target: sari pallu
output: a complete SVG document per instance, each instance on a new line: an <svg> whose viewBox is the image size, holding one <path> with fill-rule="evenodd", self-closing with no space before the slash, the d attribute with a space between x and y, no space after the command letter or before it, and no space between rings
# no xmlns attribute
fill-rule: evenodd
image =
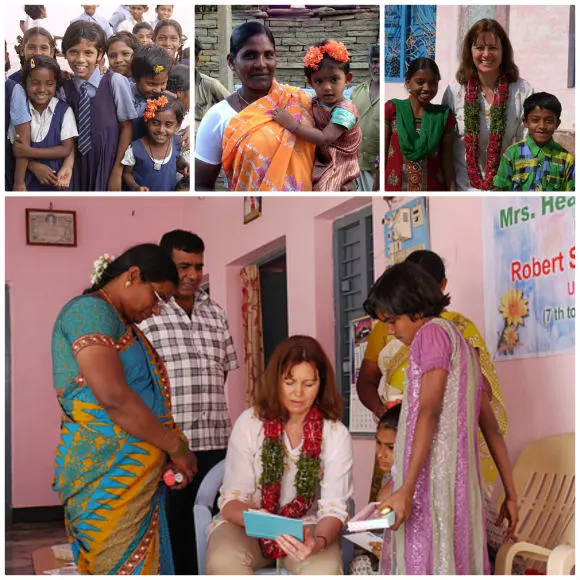
<svg viewBox="0 0 580 580"><path fill-rule="evenodd" d="M333 109L339 107L346 110L357 118L356 123L352 129L346 131L333 143L320 148L322 155L328 160L324 162L317 156L313 171L313 179L314 191L341 191L343 186L360 176L359 161L359 151L362 140L362 134L359 124L359 117L357 108L350 100L344 99L331 108L325 107L319 104L316 98L312 107L317 129L324 130L330 121Z"/></svg>
<svg viewBox="0 0 580 580"><path fill-rule="evenodd" d="M87 385L74 360L74 355L86 346L94 343L117 349L123 365L126 381L160 420L179 434L170 413L169 382L162 361L141 332L134 326L124 326L110 305L93 296L73 299L59 315L53 336L53 359L56 387L62 410L61 439L56 452L56 470L53 488L58 492L64 506L66 530L80 574L173 574L173 565L165 512L165 486L160 482L167 460L165 453L156 447L129 434L112 422ZM82 319L75 329L74 323L84 311L85 315L98 319L87 326L94 329L102 322L103 331L85 334ZM74 318L66 315L68 309L75 309Z"/></svg>
<svg viewBox="0 0 580 580"><path fill-rule="evenodd" d="M267 95L248 106L230 120L225 130L222 142L222 163L228 182L228 190L233 191L311 191L315 146L299 138L272 120L271 112L276 107L284 108L305 126L315 126L311 111L311 97L298 88L280 84L274 80L270 91Z"/></svg>
<svg viewBox="0 0 580 580"><path fill-rule="evenodd" d="M492 398L490 402L500 429L504 438L507 430L507 415L496 369L483 339L474 323L459 312L445 311L441 313L441 318L452 322L458 329L465 340L475 348L478 354L482 373L490 386ZM409 348L391 336L387 336L384 347L380 352L376 361L384 377L384 387L383 400L387 402L402 398L408 364ZM487 498L491 498L498 471L482 433L478 429L478 438L479 460L483 487ZM381 470L375 458L375 464L372 481L369 501L375 501L385 473Z"/></svg>

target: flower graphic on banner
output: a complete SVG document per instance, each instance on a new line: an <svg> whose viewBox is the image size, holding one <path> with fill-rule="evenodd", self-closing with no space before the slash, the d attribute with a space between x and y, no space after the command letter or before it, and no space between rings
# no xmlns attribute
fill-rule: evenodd
<svg viewBox="0 0 580 580"><path fill-rule="evenodd" d="M529 315L528 300L524 295L522 290L511 287L506 292L501 298L498 310L504 320L504 327L500 335L498 343L498 349L501 354L514 354L515 350L523 345L519 340L519 335L517 331L518 326L524 326L524 319Z"/></svg>

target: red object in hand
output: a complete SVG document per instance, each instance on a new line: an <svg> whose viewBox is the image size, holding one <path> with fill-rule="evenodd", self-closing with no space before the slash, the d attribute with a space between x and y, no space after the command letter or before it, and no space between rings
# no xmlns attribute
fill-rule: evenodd
<svg viewBox="0 0 580 580"><path fill-rule="evenodd" d="M178 472L174 472L172 469L168 469L163 476L163 480L165 484L169 487L182 483L184 479L182 474Z"/></svg>

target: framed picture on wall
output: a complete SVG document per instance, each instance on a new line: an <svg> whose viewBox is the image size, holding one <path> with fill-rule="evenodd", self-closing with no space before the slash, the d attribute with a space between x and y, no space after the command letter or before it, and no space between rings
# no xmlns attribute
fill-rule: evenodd
<svg viewBox="0 0 580 580"><path fill-rule="evenodd" d="M244 196L244 224L246 224L260 216L262 211L262 197L250 196Z"/></svg>
<svg viewBox="0 0 580 580"><path fill-rule="evenodd" d="M26 208L26 237L28 245L65 246L76 247L77 243L76 228L76 211L71 211L32 209Z"/></svg>

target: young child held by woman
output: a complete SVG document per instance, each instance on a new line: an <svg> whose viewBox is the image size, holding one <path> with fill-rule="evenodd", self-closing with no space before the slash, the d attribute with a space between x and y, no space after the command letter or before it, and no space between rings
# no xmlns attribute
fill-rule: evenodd
<svg viewBox="0 0 580 580"><path fill-rule="evenodd" d="M9 128L9 137L12 143L15 159L14 188L18 191L49 191L70 189L72 166L63 168L63 160L73 152L74 139L78 134L74 114L69 105L55 97L61 81L61 71L55 59L49 56L38 55L29 59L23 64L21 82L25 89L31 116L30 131L30 144L23 143L12 124Z"/></svg>
<svg viewBox="0 0 580 580"><path fill-rule="evenodd" d="M517 498L506 447L487 396L477 353L453 323L441 318L440 314L450 301L449 295L444 295L434 278L415 263L403 262L388 268L372 287L364 306L367 313L383 322L390 333L410 347L409 363L395 450L393 473L393 494L382 501L378 509L391 508L396 512L395 526L386 532L382 558L382 574L422 575L489 574L483 495L479 470L477 432L479 426L498 468L506 494L499 517L510 521L504 536L513 537L517 521Z"/></svg>
<svg viewBox="0 0 580 580"><path fill-rule="evenodd" d="M314 89L316 96L312 102L312 110L317 128L304 125L284 109L277 108L271 113L274 120L299 137L317 145L316 158L313 170L312 181L314 191L339 191L355 189L354 181L360 174L358 159L362 135L358 120L359 115L355 105L344 97L344 89L354 76L350 71L350 56L344 44L333 40L327 40L310 48L304 59L304 70L310 86Z"/></svg>
<svg viewBox="0 0 580 580"><path fill-rule="evenodd" d="M436 62L429 58L418 58L411 62L405 76L405 86L409 94L408 100L392 99L385 104L385 151L387 155L385 174L385 189L389 191L426 191L455 190L455 173L453 163L453 146L455 119L448 106L431 104L432 99L436 96L441 77Z"/></svg>
<svg viewBox="0 0 580 580"><path fill-rule="evenodd" d="M132 191L175 191L177 182L176 171L180 171L184 176L189 177L189 164L181 157L179 142L180 138L175 135L183 120L185 113L185 109L182 103L170 95L163 95L158 98L148 100L146 109L143 117L146 124L147 133L143 138L133 141L126 151L122 162L124 166L123 179L128 189Z"/></svg>

